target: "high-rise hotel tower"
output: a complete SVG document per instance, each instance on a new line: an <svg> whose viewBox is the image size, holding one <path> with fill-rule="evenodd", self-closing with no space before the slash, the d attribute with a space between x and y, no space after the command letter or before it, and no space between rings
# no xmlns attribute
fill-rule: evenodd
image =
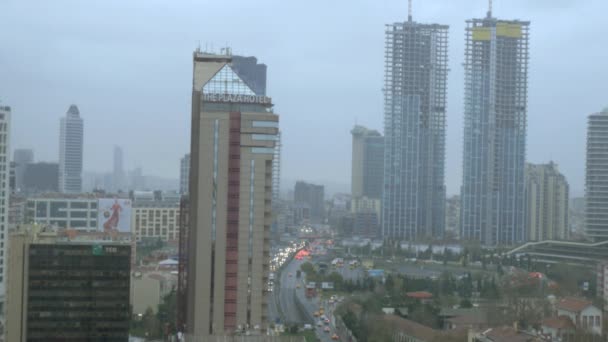
<svg viewBox="0 0 608 342"><path fill-rule="evenodd" d="M221 55L195 51L193 61L192 115L189 194L190 198L187 269L186 335L193 341L209 340L204 336L227 335L239 330L262 331L266 326L269 259L272 193L272 166L278 131L278 116L272 112L272 100L264 95L258 95L247 81L233 68L232 57L228 49Z"/></svg>

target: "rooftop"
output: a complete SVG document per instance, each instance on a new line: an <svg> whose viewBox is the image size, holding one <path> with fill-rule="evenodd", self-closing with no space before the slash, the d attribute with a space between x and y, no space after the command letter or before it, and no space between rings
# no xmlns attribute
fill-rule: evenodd
<svg viewBox="0 0 608 342"><path fill-rule="evenodd" d="M407 292L406 295L408 297L418 299L429 299L433 298L433 297L432 293L425 291L417 291L413 292Z"/></svg>
<svg viewBox="0 0 608 342"><path fill-rule="evenodd" d="M556 305L557 309L573 312L579 312L592 305L592 302L585 299L579 298L575 298L571 297L569 298L565 298L560 300Z"/></svg>
<svg viewBox="0 0 608 342"><path fill-rule="evenodd" d="M541 325L544 326L555 329L575 329L575 326L569 317L565 316L560 316L558 317L552 317L546 318L542 320Z"/></svg>

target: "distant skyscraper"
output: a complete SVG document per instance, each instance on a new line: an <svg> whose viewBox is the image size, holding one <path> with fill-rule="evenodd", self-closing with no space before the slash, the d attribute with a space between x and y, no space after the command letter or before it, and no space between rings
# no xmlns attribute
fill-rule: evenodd
<svg viewBox="0 0 608 342"><path fill-rule="evenodd" d="M384 103L384 183L382 203L382 232L384 238L403 240L413 240L429 237L442 237L445 227L445 186L444 175L445 141L446 89L448 67L448 25L414 23L410 14L408 21L396 23L386 26Z"/></svg>
<svg viewBox="0 0 608 342"><path fill-rule="evenodd" d="M364 197L379 199L382 197L384 162L384 138L378 131L368 129L362 126L357 125L351 130L352 138L352 166L351 195L354 197Z"/></svg>
<svg viewBox="0 0 608 342"><path fill-rule="evenodd" d="M545 164L527 164L525 176L526 183L525 190L525 199L526 227L528 239L533 241L552 240L563 240L568 238L569 234L569 226L568 221L569 209L569 186L564 176L560 173L556 164L552 162Z"/></svg>
<svg viewBox="0 0 608 342"><path fill-rule="evenodd" d="M6 266L7 264L6 259L8 243L8 227L9 197L10 147L10 140L11 108L7 106L0 106L0 317L4 314L5 310L4 306L5 300Z"/></svg>
<svg viewBox="0 0 608 342"><path fill-rule="evenodd" d="M33 163L34 159L34 153L32 149L15 149L13 155L13 161L15 164L15 187L18 192L22 191L23 187L23 179L26 168L28 164Z"/></svg>
<svg viewBox="0 0 608 342"><path fill-rule="evenodd" d="M487 245L512 245L526 240L524 217L524 171L526 139L527 87L529 48L529 21L495 19L489 11L487 18L467 20L465 55L465 106L463 160L463 179L461 191L461 239L479 241Z"/></svg>
<svg viewBox="0 0 608 342"><path fill-rule="evenodd" d="M188 245L187 270L186 333L188 341L208 341L210 335L230 335L239 328L262 332L268 328L267 311L267 285L269 269L272 181L272 165L278 131L278 116L272 112L271 98L257 94L235 69L232 56L208 54L196 51L194 56L190 167Z"/></svg>
<svg viewBox="0 0 608 342"><path fill-rule="evenodd" d="M301 181L297 181L295 186L294 193L294 200L297 205L306 205L309 210L309 218L314 223L319 223L323 220L325 213L324 186L309 183Z"/></svg>
<svg viewBox="0 0 608 342"><path fill-rule="evenodd" d="M190 163L190 154L186 154L181 158L180 163L180 193L183 195L188 194L189 188Z"/></svg>
<svg viewBox="0 0 608 342"><path fill-rule="evenodd" d="M266 86L267 66L264 64L257 64L257 57L232 56L232 65L234 70L251 89L257 95L266 95Z"/></svg>
<svg viewBox="0 0 608 342"><path fill-rule="evenodd" d="M138 167L130 171L129 175L130 181L130 189L133 190L145 190L145 177L143 176L143 172L141 167Z"/></svg>
<svg viewBox="0 0 608 342"><path fill-rule="evenodd" d="M59 187L61 192L68 193L80 193L82 189L83 148L83 121L80 117L77 105L71 105L68 110L65 117L61 118L60 127L60 137L59 176Z"/></svg>
<svg viewBox="0 0 608 342"><path fill-rule="evenodd" d="M113 191L127 191L126 186L124 169L123 164L123 149L119 146L115 146L113 152L113 180L114 184Z"/></svg>
<svg viewBox="0 0 608 342"><path fill-rule="evenodd" d="M586 161L585 230L587 236L597 241L608 239L608 147L608 107L601 112L593 114L588 117Z"/></svg>

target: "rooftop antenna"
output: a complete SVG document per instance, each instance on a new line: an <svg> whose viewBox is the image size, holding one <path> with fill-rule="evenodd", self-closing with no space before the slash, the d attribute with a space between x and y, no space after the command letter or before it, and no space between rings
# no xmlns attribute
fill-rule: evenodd
<svg viewBox="0 0 608 342"><path fill-rule="evenodd" d="M408 0L408 21L411 22L412 22L412 0Z"/></svg>
<svg viewBox="0 0 608 342"><path fill-rule="evenodd" d="M491 0L489 0L489 5L487 15L488 18L491 18L492 17L492 13L493 1Z"/></svg>

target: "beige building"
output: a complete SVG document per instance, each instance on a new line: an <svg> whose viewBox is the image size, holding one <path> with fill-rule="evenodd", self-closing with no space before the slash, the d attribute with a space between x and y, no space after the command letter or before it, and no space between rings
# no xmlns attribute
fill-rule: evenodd
<svg viewBox="0 0 608 342"><path fill-rule="evenodd" d="M526 164L525 182L525 202L526 222L528 237L530 241L553 240L563 240L568 238L569 234L568 216L569 196L569 186L564 176L560 173L556 164L552 162L545 164Z"/></svg>
<svg viewBox="0 0 608 342"><path fill-rule="evenodd" d="M233 68L231 54L217 55L196 51L194 55L192 106L190 199L188 242L186 332L189 341L208 340L206 336L227 334L240 329L264 331L267 327L267 290L270 240L273 155L278 132L278 116L272 112L271 98L256 93Z"/></svg>
<svg viewBox="0 0 608 342"><path fill-rule="evenodd" d="M140 205L135 203L133 207L132 221L132 225L137 241L148 239L160 239L164 241L175 241L179 239L179 203L170 203L166 204L155 202Z"/></svg>
<svg viewBox="0 0 608 342"><path fill-rule="evenodd" d="M163 297L169 294L177 286L177 275L170 272L156 271L149 271L137 272L133 272L131 281L132 295L132 311L133 315L143 315L149 307L152 309L154 313L157 313L158 305L162 303Z"/></svg>

